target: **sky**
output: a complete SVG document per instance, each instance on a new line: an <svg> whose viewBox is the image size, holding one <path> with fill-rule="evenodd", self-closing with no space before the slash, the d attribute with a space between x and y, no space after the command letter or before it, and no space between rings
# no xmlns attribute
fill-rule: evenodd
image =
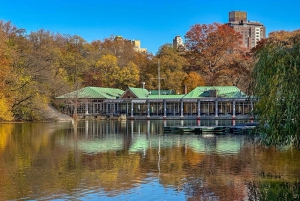
<svg viewBox="0 0 300 201"><path fill-rule="evenodd" d="M141 48L147 48L148 52L156 54L160 47L167 43L172 43L173 38L178 35L183 38L187 31L195 24L210 24L215 22L222 23L228 22L228 13L231 11L243 11L247 12L248 20L262 22L266 28L267 34L273 31L283 30L290 31L300 29L300 16L299 12L300 2L299 0L231 0L142 0L56 0L0 0L0 20L6 22L10 21L15 27L25 29L27 34L43 29L55 33L71 35L78 35L88 42L96 40L103 40L112 36L119 36L131 40L141 40Z"/></svg>

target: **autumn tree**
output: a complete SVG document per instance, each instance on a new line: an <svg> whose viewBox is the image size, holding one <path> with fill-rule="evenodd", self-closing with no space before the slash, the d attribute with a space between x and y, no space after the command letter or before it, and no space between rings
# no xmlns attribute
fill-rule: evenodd
<svg viewBox="0 0 300 201"><path fill-rule="evenodd" d="M3 30L4 26L8 26L4 23L0 21L0 120L12 120L13 117L11 111L11 98L13 98L9 96L9 85L8 85L10 73L11 73L11 64L10 55L11 53L7 45L8 40L7 33Z"/></svg>
<svg viewBox="0 0 300 201"><path fill-rule="evenodd" d="M112 88L116 87L117 83L117 80L119 80L119 73L120 69L117 64L117 59L114 55L109 54L105 55L104 55L98 60L97 65L98 70L99 74L94 78L102 82L102 87L112 87Z"/></svg>
<svg viewBox="0 0 300 201"><path fill-rule="evenodd" d="M139 70L138 66L134 63L133 62L129 62L128 64L121 69L118 73L118 78L116 81L116 88L122 89L125 90L129 87L136 87L138 84L140 79L139 78Z"/></svg>
<svg viewBox="0 0 300 201"><path fill-rule="evenodd" d="M140 81L139 86L141 86L141 82L145 82L145 87L149 90L159 89L158 88L158 83L157 79L158 77L158 73L159 59L156 57L152 55L148 54L146 58L141 58L143 59L142 62L144 63L139 65L140 69Z"/></svg>
<svg viewBox="0 0 300 201"><path fill-rule="evenodd" d="M269 32L268 38L272 39L276 39L282 41L288 41L290 38L300 34L300 30L290 31L281 30L279 31L274 31L270 33Z"/></svg>
<svg viewBox="0 0 300 201"><path fill-rule="evenodd" d="M8 22L9 23L2 23L1 26L2 31L6 34L7 40L6 42L8 51L6 52L7 56L9 55L11 65L10 63L9 75L5 77L4 82L5 80L6 85L4 97L9 97L10 105L10 110L13 114L14 118L18 120L21 119L27 119L27 117L32 118L28 111L32 111L27 103L35 96L31 95L27 96L28 92L30 89L29 85L31 79L30 74L27 69L28 65L28 54L29 44L25 36L24 37L25 30L19 29L14 26Z"/></svg>
<svg viewBox="0 0 300 201"><path fill-rule="evenodd" d="M134 61L135 54L138 53L134 50L134 46L131 40L126 39L120 36L112 36L108 38L105 38L101 44L101 50L105 52L105 54L109 54L114 55L117 59L118 57L117 64L120 68L122 68L128 64L130 62Z"/></svg>
<svg viewBox="0 0 300 201"><path fill-rule="evenodd" d="M88 54L86 55L87 67L83 73L83 85L86 86L97 86L95 87L103 86L103 83L99 76L101 72L100 71L99 65L97 63L101 57L105 54L105 52L102 47L102 42L99 40L95 40L97 41L92 41L91 43L87 45L87 48Z"/></svg>
<svg viewBox="0 0 300 201"><path fill-rule="evenodd" d="M251 52L243 52L243 51L239 53L239 55L234 56L227 64L227 66L226 73L222 74L219 78L222 82L220 82L224 85L231 85L236 86L248 95L249 87L249 86L251 82L251 74L253 70L254 66L254 62L253 55Z"/></svg>
<svg viewBox="0 0 300 201"><path fill-rule="evenodd" d="M185 44L188 50L186 55L190 63L190 66L187 70L188 72L195 71L201 74L205 81L206 85L218 85L223 81L219 78L224 75L229 75L228 68L231 61L233 57L239 56L242 38L241 34L237 32L233 29L227 25L215 23L211 24L196 24L192 26L185 36L186 42Z"/></svg>
<svg viewBox="0 0 300 201"><path fill-rule="evenodd" d="M161 78L163 78L161 81L161 88L164 89L174 90L177 92L181 92L182 87L181 84L186 75L186 74L183 70L187 65L187 60L183 57L173 48L171 44L166 44L162 46L161 46L156 56L159 61L160 69L160 74ZM156 77L158 73L156 69L155 72L154 70Z"/></svg>
<svg viewBox="0 0 300 201"><path fill-rule="evenodd" d="M63 68L65 71L65 75L68 81L72 87L74 89L78 89L78 86L80 86L83 80L83 74L85 70L87 67L87 62L85 58L89 52L88 53L87 47L87 43L84 39L79 36L74 35L76 36L71 36L65 37L64 44L64 45L61 49L61 54L60 65L64 67Z"/></svg>
<svg viewBox="0 0 300 201"><path fill-rule="evenodd" d="M193 71L191 72L185 77L183 81L183 86L184 84L187 88L187 92L189 92L199 86L205 86L205 83L202 77L196 72Z"/></svg>

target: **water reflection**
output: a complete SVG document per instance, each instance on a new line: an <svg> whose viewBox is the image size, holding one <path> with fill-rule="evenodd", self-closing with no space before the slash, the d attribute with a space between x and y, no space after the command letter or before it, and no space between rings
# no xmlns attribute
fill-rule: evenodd
<svg viewBox="0 0 300 201"><path fill-rule="evenodd" d="M122 122L106 121L80 121L74 124L70 123L9 124L0 124L0 200L30 199L99 200L185 200L270 200L279 199L283 196L295 200L299 194L300 160L299 151L289 148L282 150L260 147L247 142L246 136L238 135L192 135L163 134L163 126L172 125L231 125L236 122L228 121L216 121L126 121Z"/></svg>

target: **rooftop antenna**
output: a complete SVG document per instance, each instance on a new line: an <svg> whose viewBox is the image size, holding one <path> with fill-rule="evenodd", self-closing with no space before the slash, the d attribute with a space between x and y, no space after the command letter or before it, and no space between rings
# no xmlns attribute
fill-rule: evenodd
<svg viewBox="0 0 300 201"><path fill-rule="evenodd" d="M161 78L160 75L160 60L158 60L158 77L156 78L151 78L153 79L157 79L158 81L158 98L160 98L160 80L165 78Z"/></svg>
<svg viewBox="0 0 300 201"><path fill-rule="evenodd" d="M161 80L160 75L160 60L158 60L158 98L160 98L160 78Z"/></svg>

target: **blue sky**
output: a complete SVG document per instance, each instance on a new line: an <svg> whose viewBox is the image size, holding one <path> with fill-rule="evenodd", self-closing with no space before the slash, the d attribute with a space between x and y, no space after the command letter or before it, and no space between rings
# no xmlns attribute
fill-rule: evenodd
<svg viewBox="0 0 300 201"><path fill-rule="evenodd" d="M18 28L24 28L28 33L42 29L48 30L55 33L74 35L79 35L87 41L100 40L114 36L120 35L127 39L141 40L141 47L147 48L149 52L156 53L160 46L167 43L172 43L172 39L177 35L183 37L193 24L209 24L215 22L224 23L228 22L228 13L231 11L247 11L249 21L258 21L266 25L267 33L278 30L293 30L300 29L300 16L299 12L300 0L253 0L249 1L233 0L210 0L210 1L198 0L92 0L0 0L0 20L9 21Z"/></svg>

